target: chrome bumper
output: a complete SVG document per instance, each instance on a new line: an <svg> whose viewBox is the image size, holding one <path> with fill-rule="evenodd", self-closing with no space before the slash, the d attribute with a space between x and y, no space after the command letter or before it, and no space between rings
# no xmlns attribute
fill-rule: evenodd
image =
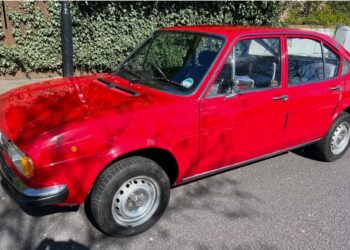
<svg viewBox="0 0 350 250"><path fill-rule="evenodd" d="M68 195L68 190L66 185L58 185L42 188L30 188L25 184L16 176L12 170L7 164L5 160L1 151L0 152L0 175L2 178L1 183L5 191L17 202L21 205L28 206L42 206L59 203L64 201Z"/></svg>

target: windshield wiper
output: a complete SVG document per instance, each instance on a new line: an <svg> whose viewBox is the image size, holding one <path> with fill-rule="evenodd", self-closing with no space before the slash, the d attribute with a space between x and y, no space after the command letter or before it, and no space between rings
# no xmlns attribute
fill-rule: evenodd
<svg viewBox="0 0 350 250"><path fill-rule="evenodd" d="M169 83L186 88L181 84L176 82L169 79L161 69L156 63L151 63L151 66L155 69L160 73L162 77L161 78L153 77L153 79L156 79L163 80Z"/></svg>
<svg viewBox="0 0 350 250"><path fill-rule="evenodd" d="M107 87L111 89L113 88L118 89L127 93L135 96L139 95L138 93L132 90L125 88L114 83L102 78L97 78L97 80L107 85Z"/></svg>
<svg viewBox="0 0 350 250"><path fill-rule="evenodd" d="M142 77L131 69L129 67L125 66L120 69L120 70L124 71L132 75L137 78L137 79L131 79L130 82L134 82L138 79L138 80L142 79Z"/></svg>

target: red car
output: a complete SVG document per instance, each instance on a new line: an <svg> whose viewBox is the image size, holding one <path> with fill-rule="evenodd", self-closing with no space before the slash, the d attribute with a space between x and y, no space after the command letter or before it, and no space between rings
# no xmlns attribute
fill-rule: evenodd
<svg viewBox="0 0 350 250"><path fill-rule="evenodd" d="M143 232L154 224L164 211L169 201L170 188L287 151L311 144L320 158L326 161L334 161L341 157L349 147L350 125L350 81L349 68L350 54L330 37L314 32L280 28L217 26L168 27L154 33L112 72L107 73L53 80L21 87L0 95L1 169L3 189L21 205L37 206L52 205L71 206L87 202L97 226L106 234L128 236Z"/></svg>

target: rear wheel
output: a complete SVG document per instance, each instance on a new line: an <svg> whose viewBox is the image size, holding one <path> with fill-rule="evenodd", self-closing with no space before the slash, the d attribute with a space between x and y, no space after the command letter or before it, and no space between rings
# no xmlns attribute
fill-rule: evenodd
<svg viewBox="0 0 350 250"><path fill-rule="evenodd" d="M327 134L322 140L315 145L318 154L322 160L330 162L338 159L344 155L348 148L350 143L350 115L347 113L342 113L336 120Z"/></svg>
<svg viewBox="0 0 350 250"><path fill-rule="evenodd" d="M170 197L170 183L168 177L164 171L158 164L151 160L143 157L130 157L117 162L106 169L98 179L91 193L90 204L91 213L95 222L102 231L111 236L131 236L145 231L151 227L160 217L166 208Z"/></svg>

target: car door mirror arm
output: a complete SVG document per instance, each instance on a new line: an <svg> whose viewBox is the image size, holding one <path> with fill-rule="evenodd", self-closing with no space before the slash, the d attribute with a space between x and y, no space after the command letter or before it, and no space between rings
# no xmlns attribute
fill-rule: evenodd
<svg viewBox="0 0 350 250"><path fill-rule="evenodd" d="M244 94L243 93L243 92L232 89L227 93L225 95L225 99L230 99L236 96Z"/></svg>
<svg viewBox="0 0 350 250"><path fill-rule="evenodd" d="M238 91L239 80L238 81L235 77L234 79L230 81L230 88L229 92L226 93L225 98L225 99L229 99L234 97L238 95L241 95L242 93L239 89Z"/></svg>
<svg viewBox="0 0 350 250"><path fill-rule="evenodd" d="M230 99L236 96L238 94L234 92L229 92L231 93L228 93L225 95L225 99Z"/></svg>

